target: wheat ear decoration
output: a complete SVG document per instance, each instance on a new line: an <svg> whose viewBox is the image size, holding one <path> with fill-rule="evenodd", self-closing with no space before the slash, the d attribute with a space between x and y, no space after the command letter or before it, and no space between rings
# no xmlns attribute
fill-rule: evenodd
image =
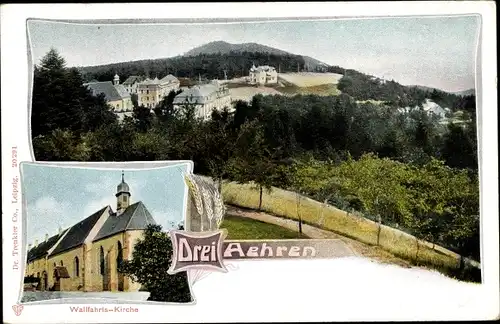
<svg viewBox="0 0 500 324"><path fill-rule="evenodd" d="M201 189L203 197L203 200L205 207L206 214L209 221L209 229L212 229L212 220L214 217L214 212L212 206L212 202L211 195L210 191L205 187L207 186L202 186L202 189Z"/></svg>
<svg viewBox="0 0 500 324"><path fill-rule="evenodd" d="M214 206L216 222L218 229L222 221L222 220L225 214L226 210L223 200L220 194L216 191L213 198L214 200Z"/></svg>
<svg viewBox="0 0 500 324"><path fill-rule="evenodd" d="M196 183L192 177L191 175L186 174L184 178L193 196L194 201L197 212L201 215L203 214L203 204L202 199L200 195L199 189Z"/></svg>

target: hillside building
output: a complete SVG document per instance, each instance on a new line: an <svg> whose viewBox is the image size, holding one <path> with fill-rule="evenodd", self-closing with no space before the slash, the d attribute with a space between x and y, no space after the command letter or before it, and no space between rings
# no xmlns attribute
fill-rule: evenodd
<svg viewBox="0 0 500 324"><path fill-rule="evenodd" d="M25 275L39 277L41 281L37 289L42 290L67 291L139 291L140 285L117 271L117 267L120 262L131 258L137 239L141 238L148 224L155 224L153 217L141 201L131 204L131 194L122 172L122 180L117 187L116 195L116 212L109 206L105 206L81 221L64 230L59 229L58 233L52 237L46 236L44 241L39 244L37 240L34 246L29 245Z"/></svg>
<svg viewBox="0 0 500 324"><path fill-rule="evenodd" d="M273 84L277 84L278 80L278 74L275 68L271 66L262 66L256 67L253 64L249 72L249 77L248 79L250 84L259 85Z"/></svg>
<svg viewBox="0 0 500 324"><path fill-rule="evenodd" d="M182 105L189 104L195 105L196 109L196 116L202 118L206 119L210 118L211 114L214 109L221 111L226 107L232 109L231 98L227 85L217 80L213 80L208 84L202 84L191 87L178 94L174 99L173 103L174 107L181 107Z"/></svg>
<svg viewBox="0 0 500 324"><path fill-rule="evenodd" d="M426 99L425 103L422 105L424 110L425 111L429 114L432 114L437 116L440 118L445 118L446 116L450 111L450 109L441 107L441 106L434 102L429 99Z"/></svg>
<svg viewBox="0 0 500 324"><path fill-rule="evenodd" d="M133 111L133 106L130 95L124 86L120 84L120 80L118 75L115 75L114 78L113 83L110 81L85 83L84 85L91 90L93 96L97 96L103 93L107 104L111 107L113 112L114 112L118 115L119 119L123 119L125 115L131 116Z"/></svg>
<svg viewBox="0 0 500 324"><path fill-rule="evenodd" d="M139 106L143 106L147 108L153 109L172 91L176 91L180 88L180 83L178 79L174 76L170 74L161 79L156 78L152 79L147 78L147 79L137 84L138 104Z"/></svg>
<svg viewBox="0 0 500 324"><path fill-rule="evenodd" d="M140 76L129 76L123 83L123 85L128 93L131 95L133 94L137 94L137 85L144 80L144 78Z"/></svg>

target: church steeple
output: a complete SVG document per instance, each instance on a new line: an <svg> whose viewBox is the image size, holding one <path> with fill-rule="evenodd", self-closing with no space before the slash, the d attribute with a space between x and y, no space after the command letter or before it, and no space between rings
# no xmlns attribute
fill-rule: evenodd
<svg viewBox="0 0 500 324"><path fill-rule="evenodd" d="M115 196L117 197L117 215L121 215L127 208L130 204L130 195L131 197L130 190L128 185L124 180L124 173L122 170L122 177L121 182L117 187L117 192Z"/></svg>
<svg viewBox="0 0 500 324"><path fill-rule="evenodd" d="M117 74L115 74L114 79L113 81L114 85L118 85L120 81L119 75Z"/></svg>

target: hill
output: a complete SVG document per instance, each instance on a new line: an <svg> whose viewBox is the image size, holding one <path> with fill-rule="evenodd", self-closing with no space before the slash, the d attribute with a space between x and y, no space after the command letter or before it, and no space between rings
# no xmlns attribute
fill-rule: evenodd
<svg viewBox="0 0 500 324"><path fill-rule="evenodd" d="M421 86L407 86L400 84L393 80L383 80L361 72L336 66L331 66L311 57L294 54L261 44L253 43L233 44L222 41L208 43L192 49L183 55L170 58L124 62L99 66L79 67L83 79L87 82L93 79L100 81L110 81L117 72L122 81L132 75L143 75L161 78L168 74L172 74L180 78L195 80L199 78L205 79L230 79L243 77L248 75L249 68L254 64L270 65L276 67L280 73L293 73L306 71L313 72L325 72L334 73L340 76L336 88L345 94L362 101L371 100L385 102L391 106L404 107L420 105L427 99L431 99L441 106L453 110L465 104L460 102L462 96L437 89ZM324 91L327 95L332 94L330 90Z"/></svg>
<svg viewBox="0 0 500 324"><path fill-rule="evenodd" d="M475 89L469 89L465 90L456 92L454 92L455 95L464 96L468 96L475 95Z"/></svg>
<svg viewBox="0 0 500 324"><path fill-rule="evenodd" d="M408 87L414 87L420 90L427 91L427 92L431 92L435 90L438 91L442 92L446 92L446 91L436 88L430 87L419 85L408 85Z"/></svg>
<svg viewBox="0 0 500 324"><path fill-rule="evenodd" d="M223 41L215 41L197 47L192 49L184 54L183 56L196 56L202 54L228 54L232 52L254 52L271 54L278 55L290 55L291 53L268 46L255 43L251 43L233 44Z"/></svg>
<svg viewBox="0 0 500 324"><path fill-rule="evenodd" d="M282 56L300 56L304 61L304 68L313 71L317 70L319 68L327 68L329 65L311 57L290 53L276 48L256 43L248 43L234 44L223 41L214 41L192 49L184 54L184 56L192 56L212 54L222 54L241 53L248 52Z"/></svg>

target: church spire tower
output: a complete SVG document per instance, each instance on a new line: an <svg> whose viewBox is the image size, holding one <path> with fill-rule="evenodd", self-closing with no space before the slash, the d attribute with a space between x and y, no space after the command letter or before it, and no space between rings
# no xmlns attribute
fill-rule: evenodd
<svg viewBox="0 0 500 324"><path fill-rule="evenodd" d="M117 187L117 192L115 196L116 196L117 200L117 216L121 215L127 208L130 204L130 195L131 197L130 190L128 185L124 180L124 173L122 170L122 178L121 182Z"/></svg>

